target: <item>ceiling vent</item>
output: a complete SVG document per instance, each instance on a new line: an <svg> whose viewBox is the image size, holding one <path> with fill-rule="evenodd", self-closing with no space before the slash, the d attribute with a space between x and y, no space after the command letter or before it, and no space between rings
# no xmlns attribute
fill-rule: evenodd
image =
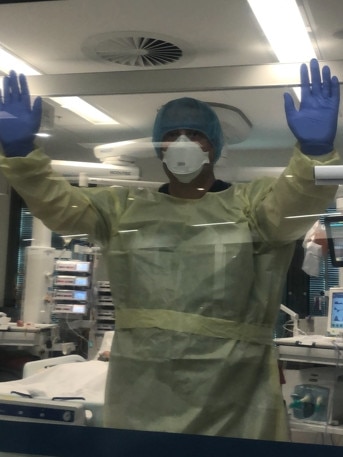
<svg viewBox="0 0 343 457"><path fill-rule="evenodd" d="M82 50L85 55L94 60L133 67L148 67L148 68L174 64L185 60L185 50L187 46L178 44L166 37L160 36L151 36L145 32L111 32L92 36L87 39L82 46Z"/></svg>

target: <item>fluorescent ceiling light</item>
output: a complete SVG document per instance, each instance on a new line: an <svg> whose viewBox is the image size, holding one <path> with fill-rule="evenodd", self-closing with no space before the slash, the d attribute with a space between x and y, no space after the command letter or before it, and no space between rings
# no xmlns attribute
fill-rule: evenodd
<svg viewBox="0 0 343 457"><path fill-rule="evenodd" d="M301 63L310 61L312 58L316 58L316 54L311 42L307 29L295 0L247 0L253 12L280 63L288 63L297 62ZM301 92L298 86L293 89L298 99L301 100Z"/></svg>
<svg viewBox="0 0 343 457"><path fill-rule="evenodd" d="M78 172L87 171L91 170L97 173L103 171L110 171L116 169L113 165L93 162L72 161L66 160L52 160L51 162L54 169L54 166L59 167L57 171L64 172L72 171L74 168Z"/></svg>
<svg viewBox="0 0 343 457"><path fill-rule="evenodd" d="M103 125L120 124L112 118L79 97L54 97L50 99L60 104L63 107L73 112L79 116L94 124ZM42 75L42 73L38 71L21 59L0 46L0 70L6 74L8 74L11 70L15 70L18 74L22 73L27 76L38 75Z"/></svg>
<svg viewBox="0 0 343 457"><path fill-rule="evenodd" d="M299 9L295 0L248 0L250 6L279 61L285 63L308 61L316 56L307 30Z"/></svg>
<svg viewBox="0 0 343 457"><path fill-rule="evenodd" d="M0 67L3 72L7 74L12 70L14 70L18 73L22 73L28 76L35 75L40 75L41 73L36 70L21 59L2 48L0 48Z"/></svg>
<svg viewBox="0 0 343 457"><path fill-rule="evenodd" d="M51 97L51 101L52 100L59 104L64 108L69 110L82 117L93 124L101 125L120 124L112 118L93 106L88 103L82 99L78 97L73 96L71 97Z"/></svg>

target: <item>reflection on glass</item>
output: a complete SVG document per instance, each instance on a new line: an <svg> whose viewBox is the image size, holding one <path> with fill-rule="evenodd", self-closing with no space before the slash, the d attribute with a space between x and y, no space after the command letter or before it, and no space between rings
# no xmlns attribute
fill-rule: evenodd
<svg viewBox="0 0 343 457"><path fill-rule="evenodd" d="M294 139L285 122L282 97L285 88L252 89L245 86L236 90L215 90L208 93L155 93L131 94L121 103L122 95L88 95L87 100L124 120L122 126L90 128L74 116L56 108L56 121L52 137L40 140L47 155L57 160L82 160L95 165L82 189L78 189L78 169L70 179L72 187L56 179L56 209L45 201L40 213L56 233L72 233L88 233L89 253L80 246L72 253L78 258L90 256L92 263L92 275L77 277L72 286L92 289L92 298L82 289L72 296L73 304L62 302L54 318L61 332L74 340L56 341L63 356L74 352L69 343L77 344L78 355L82 352L85 360L76 363L58 370L48 369L44 373L50 393L55 379L58 389L51 396L59 398L72 397L87 408L83 418L87 426L173 432L270 440L289 440L288 412L282 400L278 365L272 338L295 241L302 236L309 223L309 214L314 218L323 213L333 198L334 193L301 181L301 171L308 172L299 151L295 151L299 162L286 168L292 153ZM213 146L217 122L210 121L200 127L208 134L201 145L210 162L197 168L197 157L176 166L192 169L199 181L193 187L186 182L177 184L170 168L159 160L166 151L155 150L156 142L143 145L125 166L135 169L135 179L124 180L122 158L114 163L116 176L97 177L94 149L99 144L126 140L133 135L144 138L150 136L156 112L169 100L185 96L238 107L253 120L249 137L223 148L219 158ZM45 200L49 193L37 177L33 187L23 192L23 197L35 213L34 190ZM115 331L113 342L107 349L111 358L99 360L100 342L107 333ZM182 124L167 128L190 130L190 118L185 118ZM69 411L62 417L70 419L77 411ZM275 189L275 179L284 172L285 174ZM300 200L296 185L305 191ZM91 249L99 246L103 250L101 255ZM233 126L234 133L239 137L239 126ZM324 205L320 203L321 197L327 192ZM263 119L262 111L268 112L268 119ZM135 118L143 119L138 128ZM28 383L21 393L27 395ZM93 390L87 393L88 381ZM294 203L286 206L288 197ZM64 247L55 248L65 254Z"/></svg>

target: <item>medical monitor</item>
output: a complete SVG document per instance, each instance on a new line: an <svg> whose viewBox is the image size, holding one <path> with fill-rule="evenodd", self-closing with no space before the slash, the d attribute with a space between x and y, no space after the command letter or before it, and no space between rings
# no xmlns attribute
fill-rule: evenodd
<svg viewBox="0 0 343 457"><path fill-rule="evenodd" d="M324 222L327 237L329 254L331 259L331 262L334 267L343 267L343 215L339 215L337 216L329 216L325 217Z"/></svg>
<svg viewBox="0 0 343 457"><path fill-rule="evenodd" d="M338 287L336 288L330 288L329 291L328 310L327 331L330 336L341 336L343 333L343 287Z"/></svg>

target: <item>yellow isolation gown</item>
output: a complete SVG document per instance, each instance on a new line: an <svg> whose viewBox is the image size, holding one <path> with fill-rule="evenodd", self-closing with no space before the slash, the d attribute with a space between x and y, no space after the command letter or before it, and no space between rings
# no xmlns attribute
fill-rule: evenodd
<svg viewBox="0 0 343 457"><path fill-rule="evenodd" d="M315 217L293 218L289 216L321 213L333 201L337 186L314 186L313 169L314 164L337 164L339 155L335 152L316 158L306 157L296 147L291 162L279 179L263 178L250 183L234 185L224 191L206 194L198 200L182 199L147 189L113 188L75 188L51 171L49 158L37 149L24 158L0 158L1 170L28 205L32 213L57 233L88 233L91 239L101 246L106 259L112 294L116 309L116 330L112 347L106 391L104 426L124 429L158 431L286 441L289 437L285 408L283 403L275 350L272 339L286 275L293 253L295 240L301 237L314 222Z"/></svg>

